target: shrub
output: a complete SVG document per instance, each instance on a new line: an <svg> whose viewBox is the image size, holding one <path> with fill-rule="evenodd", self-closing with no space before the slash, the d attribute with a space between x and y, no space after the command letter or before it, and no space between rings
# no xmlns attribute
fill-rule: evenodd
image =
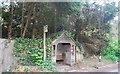
<svg viewBox="0 0 120 74"><path fill-rule="evenodd" d="M103 55L104 54L103 58L110 60L114 61L112 62L120 61L119 56L120 58L120 50L118 44L120 41L119 39L119 41L117 40L113 40L115 41L111 41L105 50L102 51Z"/></svg>

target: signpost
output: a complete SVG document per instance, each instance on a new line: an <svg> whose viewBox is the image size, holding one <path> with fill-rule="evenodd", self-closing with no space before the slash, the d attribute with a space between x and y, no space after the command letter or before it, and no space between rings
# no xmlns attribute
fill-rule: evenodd
<svg viewBox="0 0 120 74"><path fill-rule="evenodd" d="M44 46L44 62L46 59L46 34L48 31L48 25L45 25L44 28L44 42L43 40Z"/></svg>

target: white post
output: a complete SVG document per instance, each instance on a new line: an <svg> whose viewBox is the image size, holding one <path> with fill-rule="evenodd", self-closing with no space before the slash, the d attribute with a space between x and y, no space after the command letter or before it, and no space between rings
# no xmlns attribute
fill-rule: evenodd
<svg viewBox="0 0 120 74"><path fill-rule="evenodd" d="M44 38L43 44L44 42L43 46L44 44L44 62L46 59L46 32L48 32L48 26L46 24L44 27L44 36L43 34Z"/></svg>

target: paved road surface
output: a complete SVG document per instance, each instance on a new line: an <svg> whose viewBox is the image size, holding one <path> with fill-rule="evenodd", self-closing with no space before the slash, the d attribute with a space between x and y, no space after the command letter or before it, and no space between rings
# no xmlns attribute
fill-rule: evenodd
<svg viewBox="0 0 120 74"><path fill-rule="evenodd" d="M109 72L118 72L118 69L114 69Z"/></svg>
<svg viewBox="0 0 120 74"><path fill-rule="evenodd" d="M118 69L114 69L109 72L118 72Z"/></svg>
<svg viewBox="0 0 120 74"><path fill-rule="evenodd" d="M59 66L57 67L59 72L118 72L118 66L116 65L111 65L97 69L94 69L89 71L80 69L72 68L74 67L64 66Z"/></svg>

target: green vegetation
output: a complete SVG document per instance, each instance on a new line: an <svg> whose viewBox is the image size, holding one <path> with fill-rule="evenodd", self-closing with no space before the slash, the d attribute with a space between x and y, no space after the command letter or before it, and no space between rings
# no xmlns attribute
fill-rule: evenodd
<svg viewBox="0 0 120 74"><path fill-rule="evenodd" d="M110 21L115 17L117 12L118 12L118 8L116 7L114 2L108 3L104 3L104 6L100 5L96 3L82 2L26 2L14 2L16 3L11 2L10 5L5 5L3 2L2 6L0 6L1 9L2 7L2 13L3 15L1 17L0 22L2 26L2 37L5 38L14 39L19 37L24 38L42 38L43 36L43 27L44 25L48 25L48 30L47 36L50 36L51 34L58 33L61 31L67 31L71 32L73 38L84 46L87 46L87 49L95 49L92 47L87 45L91 45L93 46L97 49L104 49L104 48L108 42L109 39L106 38L106 35L109 34L110 30Z"/></svg>
<svg viewBox="0 0 120 74"><path fill-rule="evenodd" d="M117 40L112 41L114 40L110 41L110 42L106 49L101 52L104 54L103 58L109 60L114 61L112 62L116 62L120 61L119 57L120 59L120 50L118 44L120 43L120 39L119 41Z"/></svg>
<svg viewBox="0 0 120 74"><path fill-rule="evenodd" d="M43 61L43 57L44 53L43 50L44 52L43 47L43 39L34 39L24 38L26 39L20 38L16 38L15 45L14 44L15 49L13 51L14 56L16 56L20 62L18 63L22 63L20 64L27 66L32 65L36 65L41 67L42 68L46 68L50 70L54 70L55 68L54 69L54 64L52 63L50 57L51 59L51 53L50 55L51 51L51 43L50 39L47 39L47 60L45 61Z"/></svg>
<svg viewBox="0 0 120 74"><path fill-rule="evenodd" d="M47 68L47 69L55 71L55 67L53 62L52 64L51 57L52 44L51 44L54 39L58 38L61 34L65 33L66 35L70 37L73 36L71 33L67 32L60 32L55 34L54 34L47 38L46 43L47 47L46 51L47 49L47 60L45 61L43 61L44 50L43 47L43 39L39 39L35 38L34 39L26 38L16 38L14 46L15 47L13 51L13 55L18 58L19 63L20 63L25 66L33 65L40 66L42 69Z"/></svg>
<svg viewBox="0 0 120 74"><path fill-rule="evenodd" d="M118 61L119 53L120 55L117 45L117 41L113 41L109 42L110 39L106 36L110 34L111 24L110 22L112 21L118 11L118 8L116 7L114 2L108 3L104 3L104 6L100 5L95 2L91 3L87 2L83 3L84 2L15 2L11 2L10 5L5 5L3 1L0 7L2 10L2 15L0 19L0 23L2 27L2 38L15 39L16 37L15 43L14 56L16 56L18 60L18 62L22 64L23 65L28 65L26 66L33 65L38 65L42 67L43 68L47 67L50 70L53 65L51 62L51 50L52 46L51 45L51 41L52 41L61 35L63 33L60 31L67 31L71 33L66 33L66 35L72 39L74 39L77 45L80 49L83 53L84 49L89 51L87 53L94 54L100 50L107 46L107 47L105 51L104 49L103 51L104 57L105 59L109 59L113 61ZM48 25L47 42L47 60L45 63L43 60L43 27L44 25ZM107 45L109 43L108 47Z"/></svg>

